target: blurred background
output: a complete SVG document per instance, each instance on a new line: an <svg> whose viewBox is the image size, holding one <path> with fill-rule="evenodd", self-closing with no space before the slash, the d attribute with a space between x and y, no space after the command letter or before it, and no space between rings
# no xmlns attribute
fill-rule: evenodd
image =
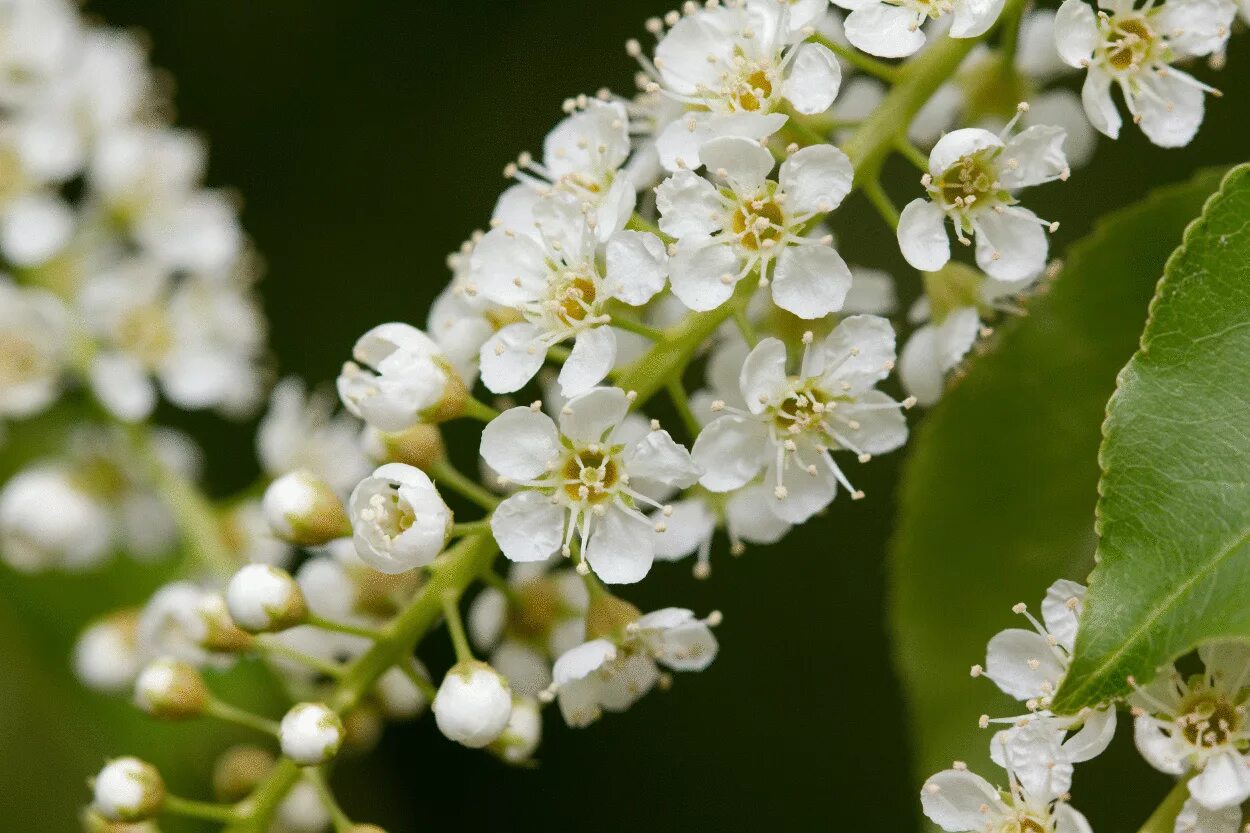
<svg viewBox="0 0 1250 833"><path fill-rule="evenodd" d="M523 149L537 149L567 96L607 86L628 93L634 68L622 45L669 4L644 0L603 3L539 0L385 2L378 0L163 2L89 0L86 10L111 24L141 29L151 37L153 61L175 77L178 124L204 132L211 142L209 185L232 186L243 198L243 224L268 263L263 294L276 370L315 382L332 379L359 333L386 319L423 324L427 305L448 278L444 256L488 220L505 164ZM837 501L830 512L772 548L754 548L737 561L716 557L710 581L693 581L687 564L658 568L650 580L625 595L644 609L670 604L723 611L722 652L708 673L680 676L673 687L585 730L568 731L551 711L537 769L517 770L443 740L429 719L390 729L376 755L344 764L336 774L348 813L397 833L422 830L916 830L918 777L910 770L905 697L894 676L885 618L885 558L902 455L894 455L856 472L867 501ZM135 753L162 765L176 791L202 797L205 771L222 734L202 726L156 726L124 704L82 691L69 674L69 653L77 630L92 615L146 595L160 578L125 565L86 578L0 574L0 830L66 833L87 796L84 780L110 754ZM1059 252L1103 212L1136 201L1150 186L1179 180L1198 167L1245 158L1247 100L1209 100L1207 123L1194 144L1182 152L1153 149L1131 128L1118 144L1103 143L1092 165L1064 185L1042 188L1029 202L1039 215L1064 223L1053 242ZM212 492L226 494L251 482L256 473L250 425L179 415L173 421L204 443ZM875 213L856 196L833 216L846 260L895 270L905 300L918 289ZM1091 802L1090 819L1100 831L1129 830L1127 807L1146 805L1120 789L1110 802ZM1216 82L1228 91L1243 91L1249 66L1235 38L1229 65ZM18 434L0 454L0 477L37 443ZM890 186L900 205L914 194L914 170L899 168ZM433 668L444 668L450 654L437 634L421 653ZM963 668L980 659L980 646L951 645L949 661ZM1117 763L1099 762L1085 783L1110 788ZM985 637L1011 623L986 624Z"/></svg>

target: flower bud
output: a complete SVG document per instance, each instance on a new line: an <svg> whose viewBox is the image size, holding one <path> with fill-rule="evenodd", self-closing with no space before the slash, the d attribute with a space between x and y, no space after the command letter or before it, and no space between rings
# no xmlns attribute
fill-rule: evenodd
<svg viewBox="0 0 1250 833"><path fill-rule="evenodd" d="M290 790L277 809L274 829L286 833L324 833L331 827L333 820L319 791L308 779L300 779Z"/></svg>
<svg viewBox="0 0 1250 833"><path fill-rule="evenodd" d="M205 593L197 600L195 611L199 627L195 628L194 636L201 647L206 650L221 653L240 653L251 648L253 641L252 635L240 629L231 615L224 596L218 593Z"/></svg>
<svg viewBox="0 0 1250 833"><path fill-rule="evenodd" d="M351 534L351 525L341 501L325 482L307 470L297 470L284 475L273 481L265 491L262 504L267 521L274 534L285 541L300 546L321 546L332 540Z"/></svg>
<svg viewBox="0 0 1250 833"><path fill-rule="evenodd" d="M389 669L378 678L374 692L384 716L392 720L402 720L414 718L420 714L428 704L426 695L401 668L396 666ZM427 677L424 668L418 668L415 672Z"/></svg>
<svg viewBox="0 0 1250 833"><path fill-rule="evenodd" d="M252 633L281 631L302 622L307 617L307 608L300 587L286 571L268 565L252 564L242 568L230 580L226 594L227 606L232 619L241 628Z"/></svg>
<svg viewBox="0 0 1250 833"><path fill-rule="evenodd" d="M37 467L23 471L8 481L0 492L0 557L14 569L29 572L60 566L81 569L94 565L107 555L113 536L112 521L105 507L76 485L68 473L53 467Z"/></svg>
<svg viewBox="0 0 1250 833"><path fill-rule="evenodd" d="M209 698L209 693L199 672L187 663L165 657L151 662L141 671L135 683L134 700L136 706L152 716L174 720L190 718L201 714Z"/></svg>
<svg viewBox="0 0 1250 833"><path fill-rule="evenodd" d="M79 637L74 650L74 667L77 677L88 687L105 692L114 693L123 691L131 685L139 669L140 659L137 644L137 632L138 610L124 610L109 615L90 624Z"/></svg>
<svg viewBox="0 0 1250 833"><path fill-rule="evenodd" d="M439 345L418 329L406 324L393 322L377 326L362 336L353 348L353 356L364 368L354 362L346 362L337 382L340 398L351 413L380 430L394 432L401 431L418 422L440 422L462 415L468 396L467 388Z"/></svg>
<svg viewBox="0 0 1250 833"><path fill-rule="evenodd" d="M239 745L227 749L219 758L213 770L212 780L214 793L218 800L229 803L237 802L247 797L271 772L276 762L274 755L264 748L250 745Z"/></svg>
<svg viewBox="0 0 1250 833"><path fill-rule="evenodd" d="M427 565L442 551L450 534L453 516L429 477L419 469L402 463L390 463L380 467L353 490L349 503L357 553L366 564L383 573L395 574Z"/></svg>
<svg viewBox="0 0 1250 833"><path fill-rule="evenodd" d="M362 440L366 452L379 463L394 462L404 463L426 470L445 458L445 448L440 429L434 425L419 423L399 432L384 432L370 426L366 427Z"/></svg>
<svg viewBox="0 0 1250 833"><path fill-rule="evenodd" d="M492 751L505 761L514 764L524 763L530 759L539 744L542 726L541 711L538 702L532 698L514 697L512 711L505 730L491 746Z"/></svg>
<svg viewBox="0 0 1250 833"><path fill-rule="evenodd" d="M94 793L93 808L107 821L141 821L151 818L158 813L165 799L165 785L158 771L149 764L134 757L122 757L107 763L94 780L93 789Z"/></svg>
<svg viewBox="0 0 1250 833"><path fill-rule="evenodd" d="M298 764L304 766L318 766L333 758L338 752L344 740L345 734L343 723L335 712L321 703L300 703L291 708L283 718L280 725L279 738L283 753Z"/></svg>
<svg viewBox="0 0 1250 833"><path fill-rule="evenodd" d="M446 675L432 705L438 727L445 736L470 748L481 748L493 742L505 730L512 711L512 696L507 681L486 663L471 660L458 663Z"/></svg>

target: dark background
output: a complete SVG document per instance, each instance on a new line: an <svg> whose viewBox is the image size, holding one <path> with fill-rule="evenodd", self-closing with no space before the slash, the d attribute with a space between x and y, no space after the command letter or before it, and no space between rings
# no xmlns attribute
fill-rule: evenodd
<svg viewBox="0 0 1250 833"><path fill-rule="evenodd" d="M667 5L649 0L599 4L561 0L430 2L250 0L91 0L86 9L113 24L141 28L150 35L154 62L177 78L178 123L204 132L211 141L210 184L234 186L244 197L243 223L269 264L262 287L277 369L315 381L332 379L359 333L385 319L423 324L428 303L448 279L444 256L489 218L504 164L525 148L537 150L564 97L605 86L628 92L634 68L622 45ZM725 612L721 653L709 672L679 676L671 693L653 693L629 712L580 731L567 730L551 710L537 770L513 770L441 739L430 720L391 729L373 758L344 765L337 775L348 813L397 833L421 830L915 830L917 780L909 771L904 699L892 671L884 618L884 561L900 454L856 471L868 501L837 501L831 512L773 548L753 550L733 563L719 550L709 582L691 580L687 566L661 567L627 596L643 608L672 604ZM0 689L0 829L62 833L87 795L81 783L107 753L135 752L166 760L205 758L206 730L196 727L149 727L124 706L75 690L64 658L83 613L64 615L57 600L79 598L78 611L97 611L142 598L150 581L123 567L93 579L0 577L0 627L11 669ZM1151 149L1129 124L1119 144L1103 143L1093 166L1029 198L1039 215L1063 221L1055 249L1087 230L1092 218L1204 165L1245 156L1244 100L1209 100L1207 127L1185 152ZM249 429L198 416L180 419L208 448L210 487L221 495L247 484L255 474ZM833 216L846 259L894 269L907 296L916 292L889 233L857 196ZM192 765L172 772L173 787L200 798L206 789ZM914 171L892 169L899 204L914 195ZM1217 83L1237 93L1248 63L1234 60ZM421 653L438 669L449 655L437 633ZM1128 829L1110 811L1090 814L1098 830ZM952 646L951 662L967 666L970 646Z"/></svg>

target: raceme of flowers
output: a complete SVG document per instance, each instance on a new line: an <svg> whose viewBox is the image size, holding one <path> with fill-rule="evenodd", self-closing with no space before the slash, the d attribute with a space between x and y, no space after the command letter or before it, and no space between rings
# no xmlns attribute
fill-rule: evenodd
<svg viewBox="0 0 1250 833"><path fill-rule="evenodd" d="M203 189L204 148L194 136L165 125L145 56L130 37L85 22L60 0L0 0L0 258L0 417L23 421L86 397L101 413L75 426L63 452L30 465L0 490L0 542L6 563L21 570L92 568L116 550L144 559L184 547L196 565L138 607L108 614L83 632L73 662L82 680L163 719L215 718L251 727L271 741L222 753L210 806L169 795L156 769L131 757L112 760L96 778L87 824L145 823L162 811L268 825L287 831L325 831L344 819L323 779L339 751L369 749L385 722L431 714L445 737L516 765L536 753L547 703L571 726L582 727L715 660L720 613L669 607L643 613L616 592L692 555L695 575L706 578L723 533L731 553L779 541L845 494L859 500L855 469L907 443L909 408L933 404L999 315L1017 313L1048 271L1050 221L1020 202L1089 161L1097 132L1115 139L1121 124L1111 86L1151 142L1178 147L1194 137L1209 87L1175 65L1223 53L1235 10L1230 0L1184 0L1025 12L1019 2L839 1L846 18L825 0L711 0L646 22L655 46L625 45L639 67L636 93L572 97L537 154L519 154L488 223L448 259L452 275L421 327L385 322L359 338L331 393L289 378L268 389L252 256L226 193ZM991 740L997 785L958 766L925 782L923 810L946 831L1088 831L1068 801L1074 766L1100 753L1115 730L1115 705L1064 717L1047 710L1071 653L1084 588L1058 581L1029 630L1009 630L991 640L982 674L1025 705ZM1164 773L1196 773L1179 830L1228 831L1250 790L1242 721L1250 655L1241 645L1204 648L1205 675L1161 674L1131 698L1139 748ZM243 414L269 396L257 433L260 487L214 504L197 492L199 452L185 436L146 425L160 395L177 407ZM855 189L863 188L920 278L919 296L902 319L892 276L842 258L834 234ZM291 710L277 722L216 698L200 669L228 669L243 655L259 655L291 694ZM976 45L926 101L890 89L913 82L885 59L946 48L953 37ZM866 136L915 164L919 182L900 213L851 138ZM439 426L458 419L483 424L473 468L456 468ZM428 628L443 623L457 663L437 678L413 654ZM654 397L667 397L671 425L645 414ZM1062 86L1072 68L1086 72L1081 97ZM889 136L873 134L877 114L891 120Z"/></svg>

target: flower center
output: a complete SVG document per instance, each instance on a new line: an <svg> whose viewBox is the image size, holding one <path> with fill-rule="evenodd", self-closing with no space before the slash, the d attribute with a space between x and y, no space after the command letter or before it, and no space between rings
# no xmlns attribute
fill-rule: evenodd
<svg viewBox="0 0 1250 833"><path fill-rule="evenodd" d="M962 157L938 177L934 184L941 201L945 207L953 207L966 210L977 204L990 205L1002 202L1010 202L1010 197L1001 187L997 179L992 161L998 152L998 148L988 148Z"/></svg>
<svg viewBox="0 0 1250 833"><path fill-rule="evenodd" d="M810 432L825 433L825 417L830 399L825 393L809 385L793 389L784 400L773 408L773 425L783 433L794 435Z"/></svg>
<svg viewBox="0 0 1250 833"><path fill-rule="evenodd" d="M554 306L557 318L564 324L571 326L584 320L590 313L597 297L597 292L593 279L584 271L568 271L563 274L554 295Z"/></svg>
<svg viewBox="0 0 1250 833"><path fill-rule="evenodd" d="M757 199L740 203L731 216L731 229L743 247L753 251L770 248L782 240L785 233L785 216L780 205L769 194Z"/></svg>
<svg viewBox="0 0 1250 833"><path fill-rule="evenodd" d="M33 342L14 334L0 334L0 388L18 385L36 378L40 374L42 367L41 356Z"/></svg>
<svg viewBox="0 0 1250 833"><path fill-rule="evenodd" d="M773 84L765 67L755 62L751 62L741 56L735 60L738 65L738 76L727 85L726 94L735 109L750 112L757 112L771 98L773 91Z"/></svg>
<svg viewBox="0 0 1250 833"><path fill-rule="evenodd" d="M1226 698L1204 689L1192 695L1182 706L1184 713L1177 718L1176 722L1186 740L1195 747L1211 748L1223 745L1241 728L1243 717L1241 710Z"/></svg>
<svg viewBox="0 0 1250 833"><path fill-rule="evenodd" d="M118 345L148 366L158 364L173 346L173 331L163 309L157 304L145 304L129 311L120 322L117 335Z"/></svg>
<svg viewBox="0 0 1250 833"><path fill-rule="evenodd" d="M1133 70L1149 62L1157 42L1157 38L1143 15L1134 15L1127 17L1114 16L1110 20L1105 34L1103 50L1107 64L1113 69L1119 72Z"/></svg>
<svg viewBox="0 0 1250 833"><path fill-rule="evenodd" d="M583 449L571 453L566 459L562 469L563 487L566 495L571 501L593 505L608 501L616 487L620 484L620 468L614 454L600 450Z"/></svg>
<svg viewBox="0 0 1250 833"><path fill-rule="evenodd" d="M372 521L378 530L389 539L394 539L412 527L416 520L415 512L409 504L401 501L397 491L392 491L387 494L375 494L370 499L370 505L373 510L371 517L366 519Z"/></svg>
<svg viewBox="0 0 1250 833"><path fill-rule="evenodd" d="M1048 833L1048 828L1044 822L1031 815L1022 815L1008 821L1000 828L999 833Z"/></svg>

